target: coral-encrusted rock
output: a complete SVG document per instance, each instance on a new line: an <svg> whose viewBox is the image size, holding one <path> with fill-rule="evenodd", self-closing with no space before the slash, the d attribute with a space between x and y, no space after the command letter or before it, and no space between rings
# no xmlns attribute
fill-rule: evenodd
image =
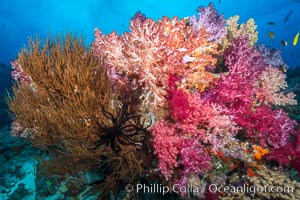
<svg viewBox="0 0 300 200"><path fill-rule="evenodd" d="M295 181L291 181L287 175L277 169L272 169L266 168L255 172L257 176L250 177L250 180L252 184L256 187L256 189L260 187L265 188L267 189L262 191L264 192L258 192L256 193L257 197L261 198L272 199L278 199L295 200L299 199L300 195L300 183L299 183Z"/></svg>

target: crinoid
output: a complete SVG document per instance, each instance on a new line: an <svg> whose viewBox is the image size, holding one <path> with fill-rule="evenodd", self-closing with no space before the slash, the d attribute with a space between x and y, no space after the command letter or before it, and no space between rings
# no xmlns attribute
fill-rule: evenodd
<svg viewBox="0 0 300 200"><path fill-rule="evenodd" d="M106 123L102 124L99 122L97 122L100 128L96 134L99 138L95 143L94 150L103 145L109 145L113 151L118 154L121 150L121 146L126 145L134 145L140 147L144 147L147 145L146 143L149 136L150 135L148 129L152 124L152 118L148 116L144 117L140 114L133 112L129 112L129 103L121 104L117 106L115 115L102 108L103 113L106 118Z"/></svg>

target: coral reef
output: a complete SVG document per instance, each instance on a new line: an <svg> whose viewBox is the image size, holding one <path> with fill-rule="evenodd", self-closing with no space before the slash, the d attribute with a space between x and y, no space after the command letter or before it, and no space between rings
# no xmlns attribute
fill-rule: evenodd
<svg viewBox="0 0 300 200"><path fill-rule="evenodd" d="M60 185L59 189L65 198L72 196L90 196L95 195L97 199L111 199L117 197L143 199L149 194L135 192L123 195L126 184L157 184L170 188L174 184L183 189L191 184L198 192L184 190L170 196L180 194L180 198L211 199L291 198L297 199L300 193L252 194L245 192L210 192L209 187L213 184L232 188L242 186L290 185L298 189L300 183L292 182L287 171L300 172L299 154L300 136L299 124L289 116L289 108L297 105L296 95L288 86L285 72L286 66L278 50L274 50L262 45L255 45L258 39L258 34L254 20L250 19L244 24L238 25L239 16L234 16L226 20L223 15L219 15L212 3L207 7L199 6L198 15L181 19L176 16L172 18L164 17L156 21L138 11L131 19L128 32L119 35L115 32L104 35L99 28L94 29L95 39L88 50L84 47L82 39L68 34L64 37L49 39L41 45L39 40L30 40L29 49L23 49L12 63L12 76L15 81L13 88L13 95L7 97L12 117L12 135L27 139L35 146L47 152L48 158L39 162L39 174ZM84 184L80 173L96 171L99 178ZM274 167L286 170L277 172ZM61 178L50 179L54 174ZM63 176L69 174L69 179ZM80 188L77 180L81 181Z"/></svg>

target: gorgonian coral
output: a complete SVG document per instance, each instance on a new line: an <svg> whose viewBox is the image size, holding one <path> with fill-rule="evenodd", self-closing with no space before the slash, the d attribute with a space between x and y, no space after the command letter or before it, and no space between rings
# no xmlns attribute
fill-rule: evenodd
<svg viewBox="0 0 300 200"><path fill-rule="evenodd" d="M11 63L14 70L12 74L16 81L13 87L14 96L9 96L8 101L14 120L12 127L12 135L23 137L30 141L34 146L47 151L48 158L42 161L46 171L53 177L58 174L63 175L76 173L96 169L105 173L105 177L101 180L101 198L107 199L111 192L116 194L120 187L120 183L132 182L143 173L146 165L143 161L150 150L148 143L150 134L148 129L152 121L144 118L132 105L128 105L128 98L125 103L121 102L117 86L113 89L105 68L101 64L101 60L96 58L93 51L87 50L81 37L68 34L64 37L58 36L53 39L48 38L43 44L39 40L31 41L29 48L24 49L20 52L17 60Z"/></svg>

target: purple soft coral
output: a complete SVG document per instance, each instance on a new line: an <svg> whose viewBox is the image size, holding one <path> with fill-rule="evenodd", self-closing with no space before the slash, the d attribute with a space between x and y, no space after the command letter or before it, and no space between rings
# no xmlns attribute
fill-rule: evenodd
<svg viewBox="0 0 300 200"><path fill-rule="evenodd" d="M147 19L146 15L142 13L140 12L142 11L137 11L133 17L132 16L132 20L138 20L142 23Z"/></svg>
<svg viewBox="0 0 300 200"><path fill-rule="evenodd" d="M225 28L226 21L225 20L224 15L218 15L217 11L214 7L213 3L210 3L208 7L199 7L197 11L198 11L199 15L197 19L195 15L194 15L189 18L190 22L190 23L193 27L194 32L197 33L201 28L205 27L206 31L210 33L210 41L216 41L220 43L227 32Z"/></svg>
<svg viewBox="0 0 300 200"><path fill-rule="evenodd" d="M287 68L288 67L284 62L281 54L281 50L277 48L277 49L272 48L268 48L265 44L260 44L255 47L259 50L260 53L263 57L264 62L268 65L270 65L274 67L283 67Z"/></svg>

